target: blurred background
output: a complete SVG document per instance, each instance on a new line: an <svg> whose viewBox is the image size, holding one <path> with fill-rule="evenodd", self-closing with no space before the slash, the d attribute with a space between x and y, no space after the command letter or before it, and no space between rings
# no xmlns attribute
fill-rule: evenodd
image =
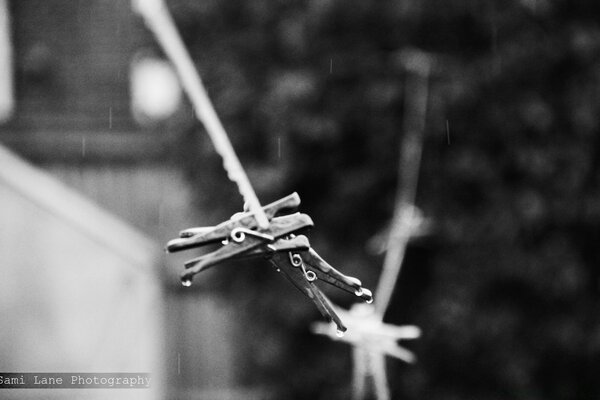
<svg viewBox="0 0 600 400"><path fill-rule="evenodd" d="M310 243L330 264L374 289L384 257L375 250L392 217L408 77L403 60L407 50L425 52L432 61L422 162L416 204L430 224L428 234L412 241L385 322L418 325L424 331L421 339L406 344L419 358L414 366L388 358L387 369L393 399L588 399L600 397L600 249L600 3L589 0L463 0L351 0L256 1L172 0L167 3L262 204L296 191L302 196L301 210L314 219ZM217 224L242 208L242 201L153 38L126 0L0 0L0 47L1 239L0 370L31 372L152 372L157 378L157 390L136 396L175 399L346 399L351 395L351 352L347 346L310 333L309 324L321 318L316 309L263 261L227 263L197 276L192 288L182 288L177 277L188 254L166 257L160 250L183 227ZM347 308L355 301L353 296L323 287L333 302ZM111 390L110 397L130 395Z"/></svg>

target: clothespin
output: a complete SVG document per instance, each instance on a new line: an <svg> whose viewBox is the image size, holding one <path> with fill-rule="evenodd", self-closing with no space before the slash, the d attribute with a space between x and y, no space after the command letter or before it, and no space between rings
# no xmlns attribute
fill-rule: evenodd
<svg viewBox="0 0 600 400"><path fill-rule="evenodd" d="M328 299L313 282L316 278L315 274L305 268L302 258L296 253L289 252L287 253L276 253L270 260L277 271L282 273L297 289L313 301L321 313L329 322L333 321L336 325L339 332L345 332L347 329L341 320L335 312Z"/></svg>
<svg viewBox="0 0 600 400"><path fill-rule="evenodd" d="M250 230L259 232L257 221L253 213L248 212L234 214L231 219L220 224L214 227L199 227L187 229L180 232L180 238L169 241L167 247L167 252L174 252L189 249L224 240L233 235L232 239L236 240L244 232ZM263 207L264 214L270 222L276 215L296 209L300 203L300 198L296 192L270 204Z"/></svg>
<svg viewBox="0 0 600 400"><path fill-rule="evenodd" d="M373 296L370 290L362 287L362 283L359 279L345 275L330 265L318 255L318 254L314 249L310 248L309 249L298 252L299 255L310 271L314 272L317 278L339 288L355 295L361 298L369 304L373 302Z"/></svg>
<svg viewBox="0 0 600 400"><path fill-rule="evenodd" d="M300 205L300 198L296 192L263 207L263 212L270 223L268 229L260 229L254 214L250 212L244 212L235 214L227 221L213 227L199 227L191 228L181 231L179 237L168 242L166 248L167 252L175 252L219 242L223 242L223 246L216 251L189 261L185 263L186 270L181 278L184 285L189 286L194 275L209 267L227 259L241 255L263 245L273 245L280 238L304 228L313 226L313 222L307 215L298 213L282 217L276 217L276 215L294 210Z"/></svg>
<svg viewBox="0 0 600 400"><path fill-rule="evenodd" d="M285 277L301 292L313 301L323 316L330 322L335 322L338 332L345 332L346 328L335 312L327 298L313 282L319 279L364 299L368 304L373 300L371 291L362 287L362 283L356 278L347 276L338 271L323 260L310 246L308 239L303 235L296 236L292 235L288 238L279 240L272 244L264 245L233 258L242 258L262 256L270 261L278 272L282 272Z"/></svg>
<svg viewBox="0 0 600 400"><path fill-rule="evenodd" d="M262 247L265 252L274 252L277 248L272 245L282 246L283 242L277 243L278 240L300 230L313 226L312 220L307 214L296 213L295 214L272 218L268 229L262 230L256 230L247 228L244 222L249 221L244 218L229 222L227 228L219 226L212 230L208 230L204 232L186 239L179 239L169 242L167 249L172 252L221 241L223 245L216 251L190 260L185 263L186 271L182 274L181 278L184 285L189 285L193 276L207 269L212 266L228 259L246 255L250 252ZM255 220L250 216L251 221Z"/></svg>

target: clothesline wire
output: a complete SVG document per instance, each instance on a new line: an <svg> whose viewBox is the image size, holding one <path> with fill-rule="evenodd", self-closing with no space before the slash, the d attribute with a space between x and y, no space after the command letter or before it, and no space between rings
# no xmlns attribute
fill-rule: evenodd
<svg viewBox="0 0 600 400"><path fill-rule="evenodd" d="M429 93L429 61L426 55L418 53L412 53L407 66L408 74L405 86L405 115L403 126L404 137L401 141L398 168L398 181L393 215L387 242L386 251L381 274L375 292L375 311L382 320L388 307L403 265L407 246L412 234L414 217L416 193L420 168Z"/></svg>
<svg viewBox="0 0 600 400"><path fill-rule="evenodd" d="M176 70L183 89L189 98L197 117L203 124L217 152L223 158L223 166L230 180L236 183L241 194L250 211L254 214L258 224L262 228L267 228L269 223L245 171L238 158L227 134L217 114L191 58L178 32L175 24L163 0L132 0L133 9L140 14Z"/></svg>

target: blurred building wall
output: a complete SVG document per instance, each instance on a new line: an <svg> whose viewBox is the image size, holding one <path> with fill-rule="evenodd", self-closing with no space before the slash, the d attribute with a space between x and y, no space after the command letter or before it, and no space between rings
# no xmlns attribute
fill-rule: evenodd
<svg viewBox="0 0 600 400"><path fill-rule="evenodd" d="M0 249L1 265L0 298L0 370L10 372L150 372L153 376L154 388L142 392L133 390L111 391L110 398L161 398L162 374L163 315L164 303L161 286L156 270L158 257L156 243L93 204L48 175L33 167L4 148L0 148ZM3 390L1 398L106 398L106 391L23 390Z"/></svg>
<svg viewBox="0 0 600 400"><path fill-rule="evenodd" d="M0 123L8 119L12 113L14 108L13 77L12 52L12 48L10 28L10 22L6 0L0 0Z"/></svg>

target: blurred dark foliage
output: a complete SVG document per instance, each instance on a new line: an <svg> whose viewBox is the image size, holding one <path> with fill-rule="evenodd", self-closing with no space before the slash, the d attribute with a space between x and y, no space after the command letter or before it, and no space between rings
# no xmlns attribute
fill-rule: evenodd
<svg viewBox="0 0 600 400"><path fill-rule="evenodd" d="M600 397L600 304L599 300L600 178L600 2L563 0L479 1L410 0L214 1L177 0L169 4L237 151L264 204L296 190L303 200L301 210L311 215L317 225L310 234L313 247L331 263L374 289L383 258L369 253L364 244L388 224L394 199L406 75L399 60L403 50L416 47L437 59L431 81L430 105L417 203L437 227L432 235L411 244L402 276L386 319L393 323L416 323L424 329L424 337L410 346L418 353L419 363L410 367L389 359L389 376L394 399L587 399ZM309 333L307 324L320 317L308 302L262 261L245 268L227 267L203 275L248 311L246 352L248 363L239 369L240 380L246 384L265 383L280 387L286 398L348 398L350 388L350 349ZM177 159L183 163L198 191L199 207L211 210L214 224L241 209L241 199L200 126L183 136ZM327 290L334 302L348 307L352 296Z"/></svg>

